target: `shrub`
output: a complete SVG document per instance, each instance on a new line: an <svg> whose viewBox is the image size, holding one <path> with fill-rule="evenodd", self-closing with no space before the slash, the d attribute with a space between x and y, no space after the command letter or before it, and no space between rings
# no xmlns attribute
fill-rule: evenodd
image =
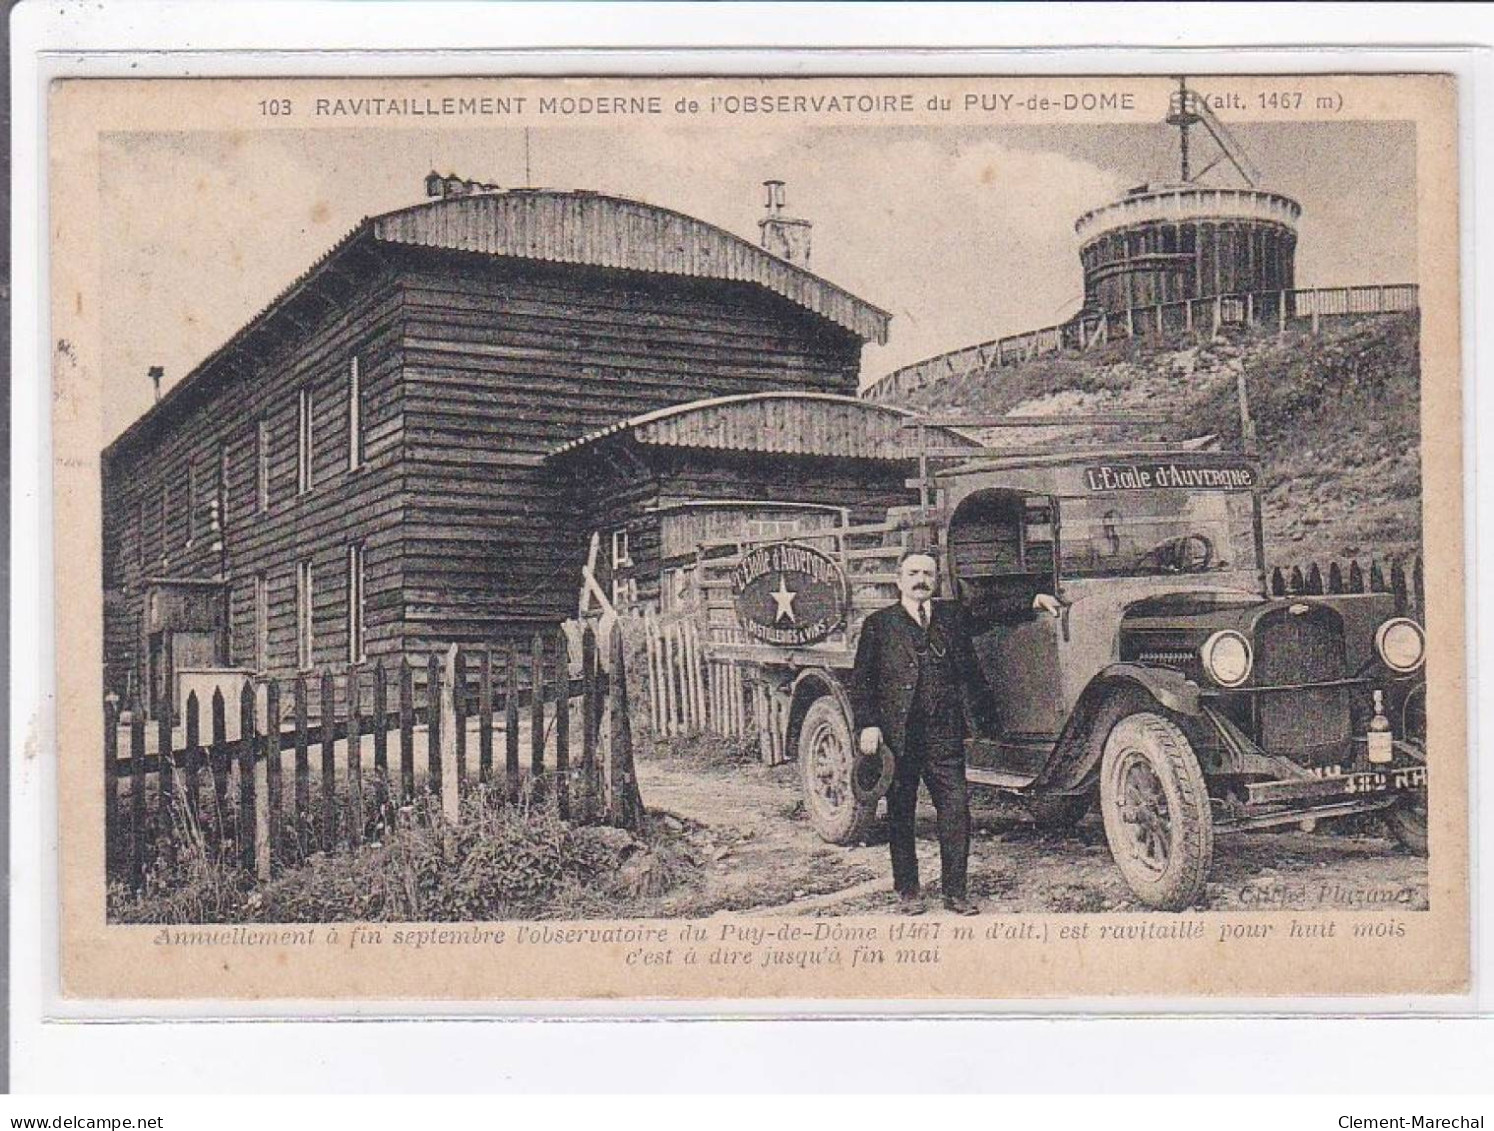
<svg viewBox="0 0 1494 1131"><path fill-rule="evenodd" d="M235 866L230 856L220 860L203 847L180 856L174 866L154 866L140 894L114 883L108 891L110 920L139 923L196 922L469 921L545 917L585 909L590 902L615 906L615 899L657 894L680 880L680 868L667 850L656 853L625 831L561 821L553 805L537 803L527 794L518 805L508 805L501 791L477 787L465 801L459 824L446 823L436 798L424 796L397 811L382 840L337 854L318 853L261 886Z"/></svg>

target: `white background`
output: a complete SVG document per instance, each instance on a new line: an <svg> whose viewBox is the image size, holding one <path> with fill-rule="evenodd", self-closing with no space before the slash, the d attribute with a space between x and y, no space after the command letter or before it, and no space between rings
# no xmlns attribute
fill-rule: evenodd
<svg viewBox="0 0 1494 1131"><path fill-rule="evenodd" d="M1086 1092L1234 1090L1451 1092L1488 1089L1494 1070L1494 1023L1468 1018L1394 1020L1222 1017L782 1021L386 1022L59 1024L40 1020L53 1013L55 906L45 861L54 858L53 831L46 819L51 738L51 570L44 326L41 97L46 73L242 73L243 57L141 55L154 49L297 49L259 62L264 74L474 72L492 68L492 58L392 55L410 49L608 46L716 48L710 58L588 56L585 70L761 71L771 64L751 48L798 45L850 48L1129 46L1127 53L1036 58L1042 69L1161 71L1384 69L1389 61L1360 51L1254 55L1237 50L1181 60L1138 48L1379 43L1417 49L1395 64L1457 71L1464 80L1465 362L1468 374L1467 431L1494 435L1490 410L1474 395L1490 367L1474 348L1474 315L1494 280L1494 248L1471 243L1494 225L1494 192L1477 202L1474 177L1494 158L1488 53L1429 54L1442 45L1494 41L1494 11L1474 6L1037 6L769 5L91 4L23 5L13 19L14 238L12 672L12 1086L22 1092L645 1090L1000 1090ZM852 55L777 58L779 71L952 69L937 62ZM1475 971L1487 968L1491 871L1478 866L1488 849L1475 826ZM1336 1126L1337 1114L1391 1115L1414 1108L1361 1100L1352 1106L1292 1107L1291 1125ZM1226 1127L1268 1114L1216 1102L1152 1109L1165 1123L1201 1115ZM1492 627L1473 599L1491 568L1470 549L1470 655ZM1468 508L1469 543L1485 529L1494 497L1486 488ZM1360 1011L1367 1003L1295 1002L1255 1008ZM26 1105L37 1114L103 1114L96 1104ZM254 1109L215 1104L215 1122L245 1124ZM1474 754L1478 807L1487 825L1491 796ZM509 71L551 67L542 54L506 58ZM1474 702L1470 725L1476 753L1490 724ZM803 1119L844 1121L845 1110L789 1109ZM1024 63L966 58L960 69L1012 69ZM369 1122L411 1121L402 1109L380 1104ZM1469 442L1469 487L1489 458ZM317 1012L311 1004L275 1008L281 1015ZM350 47L373 53L355 57L316 54ZM484 1119L512 1119L518 1113L487 1107ZM1467 1008L1489 1010L1488 993ZM40 65L46 49L67 49ZM650 1124L668 1126L663 1108Z"/></svg>

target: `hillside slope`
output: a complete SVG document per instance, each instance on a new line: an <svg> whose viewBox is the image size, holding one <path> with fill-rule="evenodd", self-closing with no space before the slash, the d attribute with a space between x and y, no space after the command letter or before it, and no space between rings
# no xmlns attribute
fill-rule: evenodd
<svg viewBox="0 0 1494 1131"><path fill-rule="evenodd" d="M1218 434L1227 448L1239 444L1237 376L1243 372L1266 478L1265 518L1268 560L1279 565L1329 559L1406 557L1420 552L1419 320L1412 313L1324 323L1318 336L1306 331L1239 330L1207 342L1113 343L1085 353L1043 357L981 377L950 378L914 395L910 407L975 414L1093 412L1121 409L1162 412L1187 422L1186 435ZM987 442L1029 448L1050 442L1052 429L986 434ZM1116 432L1092 434L1098 444Z"/></svg>

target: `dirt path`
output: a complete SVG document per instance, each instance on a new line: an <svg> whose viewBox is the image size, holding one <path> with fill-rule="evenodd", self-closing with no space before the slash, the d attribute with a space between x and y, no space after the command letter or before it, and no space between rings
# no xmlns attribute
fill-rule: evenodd
<svg viewBox="0 0 1494 1131"><path fill-rule="evenodd" d="M662 901L659 914L701 916L723 911L818 915L895 913L885 841L842 849L822 843L803 814L795 764L769 768L756 764L700 765L674 760L646 760L639 763L640 785L648 806L680 835L699 867L694 878ZM1362 834L1289 831L1219 837L1204 904L1212 910L1288 910L1424 909L1427 905L1426 862L1404 852L1366 823ZM1143 911L1113 865L1096 812L1066 833L1048 833L1033 826L1020 808L977 790L974 805L975 830L970 868L972 894L988 913ZM917 823L924 884L937 890L938 854L932 810L924 800Z"/></svg>

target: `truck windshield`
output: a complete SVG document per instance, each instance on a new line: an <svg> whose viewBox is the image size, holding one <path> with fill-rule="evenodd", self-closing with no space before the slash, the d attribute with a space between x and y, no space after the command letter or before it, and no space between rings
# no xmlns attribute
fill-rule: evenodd
<svg viewBox="0 0 1494 1131"><path fill-rule="evenodd" d="M1110 576L1155 575L1257 569L1254 534L1252 496L1248 491L1184 490L1131 491L1061 498L1061 571L1068 576Z"/></svg>

